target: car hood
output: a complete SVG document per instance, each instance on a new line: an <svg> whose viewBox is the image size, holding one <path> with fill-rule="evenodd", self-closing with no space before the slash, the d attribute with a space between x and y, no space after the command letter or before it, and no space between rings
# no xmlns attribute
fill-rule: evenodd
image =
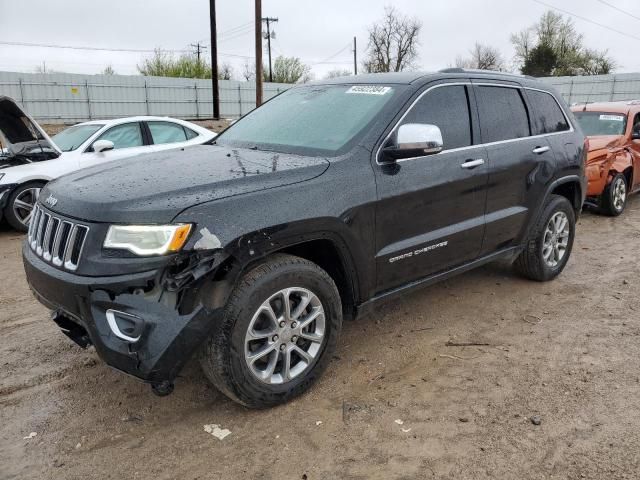
<svg viewBox="0 0 640 480"><path fill-rule="evenodd" d="M208 145L137 156L74 172L48 184L39 197L46 207L62 215L88 221L116 223L152 223L171 222L182 210L195 205L228 197L305 181L321 175L329 167L327 159Z"/></svg>
<svg viewBox="0 0 640 480"><path fill-rule="evenodd" d="M35 161L47 160L58 157L61 152L55 144L39 125L11 98L4 96L0 96L0 140L5 153L1 161L3 166L12 166Z"/></svg>

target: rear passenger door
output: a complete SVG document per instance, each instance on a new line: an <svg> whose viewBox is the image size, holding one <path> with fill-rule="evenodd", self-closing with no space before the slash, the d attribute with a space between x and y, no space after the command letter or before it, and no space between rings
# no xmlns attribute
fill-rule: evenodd
<svg viewBox="0 0 640 480"><path fill-rule="evenodd" d="M191 130L177 123L165 121L148 121L146 123L150 133L150 137L153 143L153 150L158 151L181 147L187 141L197 135Z"/></svg>
<svg viewBox="0 0 640 480"><path fill-rule="evenodd" d="M376 208L377 290L381 292L456 267L476 258L480 250L484 229L484 214L487 178L486 152L484 147L475 145L478 136L469 85L445 85L429 88L408 110L393 132L402 124L416 123L435 125L442 131L444 150L437 154L402 160L392 163L375 165L378 199ZM394 142L393 133L387 141Z"/></svg>
<svg viewBox="0 0 640 480"><path fill-rule="evenodd" d="M533 136L529 110L525 98L525 94L522 88L505 84L478 84L474 86L477 102L482 138L482 142L487 146L488 162L488 182L486 208L486 227L482 250L482 256L513 246L521 245L530 214L535 211L545 185L554 171L554 155L548 140L543 136Z"/></svg>

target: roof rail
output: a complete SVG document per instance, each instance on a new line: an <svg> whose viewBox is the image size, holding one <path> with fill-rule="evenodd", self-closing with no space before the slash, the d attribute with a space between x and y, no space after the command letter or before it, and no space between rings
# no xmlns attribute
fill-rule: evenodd
<svg viewBox="0 0 640 480"><path fill-rule="evenodd" d="M524 75L515 73L498 71L491 70L473 69L468 69L456 67L450 67L443 69L439 70L438 73L464 73L487 74L494 74L506 76L536 80L536 78L529 75Z"/></svg>

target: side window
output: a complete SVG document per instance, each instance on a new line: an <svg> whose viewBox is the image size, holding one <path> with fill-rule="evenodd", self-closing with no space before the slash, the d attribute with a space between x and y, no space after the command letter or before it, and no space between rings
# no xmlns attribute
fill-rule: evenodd
<svg viewBox="0 0 640 480"><path fill-rule="evenodd" d="M416 103L403 120L401 124L414 123L431 124L440 128L443 138L444 148L448 150L472 145L472 138L469 105L466 86L447 86L436 88L426 94Z"/></svg>
<svg viewBox="0 0 640 480"><path fill-rule="evenodd" d="M178 124L167 122L153 121L151 122L147 122L154 144L165 144L183 142L187 140L184 128Z"/></svg>
<svg viewBox="0 0 640 480"><path fill-rule="evenodd" d="M108 140L114 142L114 149L128 148L142 146L143 144L143 140L139 122L129 123L116 126L108 130L99 137L99 140Z"/></svg>
<svg viewBox="0 0 640 480"><path fill-rule="evenodd" d="M483 143L489 143L499 141L521 138L530 136L530 128L527 110L519 89L502 87L482 87L476 87L481 129L483 137Z"/></svg>
<svg viewBox="0 0 640 480"><path fill-rule="evenodd" d="M539 91L529 90L527 93L531 101L537 122L535 134L545 134L566 131L570 129L568 122L562 110L553 96L548 93Z"/></svg>
<svg viewBox="0 0 640 480"><path fill-rule="evenodd" d="M196 132L186 127L183 127L186 134L187 140L190 140L198 136L199 134Z"/></svg>

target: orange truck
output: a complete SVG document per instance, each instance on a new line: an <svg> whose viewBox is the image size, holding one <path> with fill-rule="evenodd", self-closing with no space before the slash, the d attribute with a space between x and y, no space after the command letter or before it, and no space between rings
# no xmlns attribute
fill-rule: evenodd
<svg viewBox="0 0 640 480"><path fill-rule="evenodd" d="M620 102L590 103L572 106L572 110L588 140L589 145L586 171L588 178L587 204L595 206L607 215L618 216L624 211L629 194L640 191L640 100Z"/></svg>

